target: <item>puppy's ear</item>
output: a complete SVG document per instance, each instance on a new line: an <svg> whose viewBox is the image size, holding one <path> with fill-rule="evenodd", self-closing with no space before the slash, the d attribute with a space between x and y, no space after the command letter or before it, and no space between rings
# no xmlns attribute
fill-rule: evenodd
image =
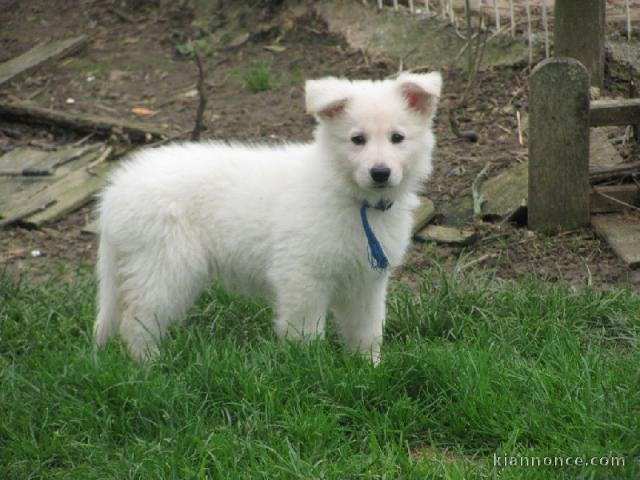
<svg viewBox="0 0 640 480"><path fill-rule="evenodd" d="M433 72L426 74L401 74L396 80L409 108L414 111L426 117L431 117L435 112L441 92L442 84L442 75L438 72Z"/></svg>
<svg viewBox="0 0 640 480"><path fill-rule="evenodd" d="M305 97L307 113L316 115L322 119L332 119L342 114L344 111L348 102L350 91L350 81L328 77L323 79L306 81L305 88Z"/></svg>

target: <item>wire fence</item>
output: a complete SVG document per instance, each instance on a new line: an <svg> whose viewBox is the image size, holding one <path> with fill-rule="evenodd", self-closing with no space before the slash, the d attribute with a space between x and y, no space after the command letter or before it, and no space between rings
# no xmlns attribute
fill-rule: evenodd
<svg viewBox="0 0 640 480"><path fill-rule="evenodd" d="M471 16L478 18L480 28L490 30L497 34L508 34L514 37L520 32L526 35L530 45L542 34L545 47L545 53L548 58L550 48L549 33L552 29L555 0L395 0L389 1L377 0L377 9L390 8L397 11L404 10L410 13L441 18L455 26L456 30L460 31ZM631 40L634 34L634 29L640 22L640 0L606 0L606 22L622 25L627 40ZM365 5L373 5L372 0L362 0Z"/></svg>

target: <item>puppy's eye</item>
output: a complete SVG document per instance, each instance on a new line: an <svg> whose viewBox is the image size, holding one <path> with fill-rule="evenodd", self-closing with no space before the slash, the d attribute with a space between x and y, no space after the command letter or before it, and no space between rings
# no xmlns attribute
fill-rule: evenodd
<svg viewBox="0 0 640 480"><path fill-rule="evenodd" d="M353 136L350 139L353 144L360 146L365 144L366 142L366 138L363 136L365 135L358 134Z"/></svg>
<svg viewBox="0 0 640 480"><path fill-rule="evenodd" d="M391 139L390 139L393 144L398 144L402 142L405 138L402 134L397 133L393 133L391 136Z"/></svg>

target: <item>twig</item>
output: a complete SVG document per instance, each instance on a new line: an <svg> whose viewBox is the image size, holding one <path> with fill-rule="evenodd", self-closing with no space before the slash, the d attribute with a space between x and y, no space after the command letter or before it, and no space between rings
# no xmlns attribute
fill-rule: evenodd
<svg viewBox="0 0 640 480"><path fill-rule="evenodd" d="M592 183L610 179L631 176L640 172L640 162L633 162L620 165L614 167L596 168L592 169L589 174L590 180Z"/></svg>
<svg viewBox="0 0 640 480"><path fill-rule="evenodd" d="M479 135L474 131L461 131L454 112L465 105L469 94L473 86L484 55L487 39L485 34L482 32L476 36L476 46L474 50L474 61L472 62L473 68L468 74L468 82L457 106L451 108L449 112L449 120L452 131L457 137L462 138L474 143L479 140Z"/></svg>
<svg viewBox="0 0 640 480"><path fill-rule="evenodd" d="M78 147L84 144L85 143L94 136L94 133L89 133L89 134L83 137L77 141L72 143L70 146L74 147Z"/></svg>
<svg viewBox="0 0 640 480"><path fill-rule="evenodd" d="M156 148L176 140L190 136L192 132L187 130L177 134L167 137L147 145L144 147L152 148Z"/></svg>
<svg viewBox="0 0 640 480"><path fill-rule="evenodd" d="M484 262L485 261L491 258L495 258L499 255L495 253L487 253L461 266L458 270L461 271L465 270L471 267Z"/></svg>
<svg viewBox="0 0 640 480"><path fill-rule="evenodd" d="M484 197L480 193L480 186L482 182L488 178L488 170L491 164L487 163L483 169L481 170L472 183L472 188L473 210L474 218L480 217L482 213L482 206L485 201Z"/></svg>
<svg viewBox="0 0 640 480"><path fill-rule="evenodd" d="M204 71L201 59L196 47L194 47L194 56L198 69L198 82L197 87L199 98L199 103L197 111L195 125L191 135L191 140L196 141L200 140L201 132L206 129L203 121L203 117L207 102L204 85Z"/></svg>
<svg viewBox="0 0 640 480"><path fill-rule="evenodd" d="M107 160L111 154L114 148L113 146L107 146L100 154L97 158L86 166L86 171L91 174L94 174L93 169L100 164Z"/></svg>
<svg viewBox="0 0 640 480"><path fill-rule="evenodd" d="M521 115L519 109L516 113L517 127L519 146L524 144L522 131L521 120Z"/></svg>
<svg viewBox="0 0 640 480"><path fill-rule="evenodd" d="M6 219L0 220L0 230L19 222L23 219L30 216L40 212L48 208L52 205L58 201L54 199L48 199L45 203L41 205L36 207L32 207L21 212L13 216Z"/></svg>
<svg viewBox="0 0 640 480"><path fill-rule="evenodd" d="M624 207L635 211L639 211L640 213L640 208L618 199L612 196L608 195L597 189L595 189L595 192L599 195L614 203L618 204Z"/></svg>

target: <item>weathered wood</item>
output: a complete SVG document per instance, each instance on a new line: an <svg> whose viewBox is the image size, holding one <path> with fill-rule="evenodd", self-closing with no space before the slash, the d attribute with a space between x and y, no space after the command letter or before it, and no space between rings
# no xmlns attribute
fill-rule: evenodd
<svg viewBox="0 0 640 480"><path fill-rule="evenodd" d="M606 24L605 19L605 0L555 0L554 55L558 57L568 57L576 59L584 65L589 73L591 85L602 87L604 79L604 61Z"/></svg>
<svg viewBox="0 0 640 480"><path fill-rule="evenodd" d="M591 102L590 109L590 125L594 127L600 126L631 125L636 125L640 124L640 99L624 99L622 100L595 100Z"/></svg>
<svg viewBox="0 0 640 480"><path fill-rule="evenodd" d="M472 230L461 229L450 227L435 225L429 225L414 236L418 239L425 241L434 241L440 243L459 245L468 245L472 243L476 240L477 236L476 232Z"/></svg>
<svg viewBox="0 0 640 480"><path fill-rule="evenodd" d="M46 62L54 61L82 50L87 44L87 40L86 36L79 36L79 37L39 44L19 56L0 64L0 85L6 82L20 74L28 71Z"/></svg>
<svg viewBox="0 0 640 480"><path fill-rule="evenodd" d="M610 245L618 256L631 268L635 268L640 267L640 221L638 218L623 214L609 214L605 215L594 215L591 220L593 226L597 233L605 239Z"/></svg>
<svg viewBox="0 0 640 480"><path fill-rule="evenodd" d="M25 218L29 216L40 212L48 208L57 201L54 199L47 199L43 204L30 207L17 213L10 217L5 219L0 220L0 230L13 225L20 222Z"/></svg>
<svg viewBox="0 0 640 480"><path fill-rule="evenodd" d="M91 147L84 155L57 168L53 176L39 179L27 178L21 181L20 188L13 191L3 198L1 215L6 218L13 218L25 211L46 204L49 199L55 199L56 203L41 211L35 211L21 219L22 222L37 226L56 219L82 205L91 199L94 193L106 182L105 175L113 167L113 162L106 162L98 164L92 169L87 168L105 153ZM109 146L105 151L111 151ZM14 183L19 179L13 179Z"/></svg>
<svg viewBox="0 0 640 480"><path fill-rule="evenodd" d="M609 179L624 177L640 173L640 162L633 162L629 163L626 163L611 167L592 167L589 172L590 182L597 182Z"/></svg>
<svg viewBox="0 0 640 480"><path fill-rule="evenodd" d="M104 162L95 167L91 173L85 168L76 170L38 194L37 198L32 198L30 202L38 202L40 197L48 196L56 199L56 203L44 210L24 218L22 221L35 226L39 226L54 221L75 210L92 200L95 194L106 184L109 171L113 168L115 162Z"/></svg>
<svg viewBox="0 0 640 480"><path fill-rule="evenodd" d="M421 197L419 206L413 211L414 220L412 232L414 234L424 227L435 218L437 212L434 203L429 198L425 197Z"/></svg>
<svg viewBox="0 0 640 480"><path fill-rule="evenodd" d="M636 207L640 207L640 189L634 184L619 185L597 186L593 187L593 192L591 196L591 214L598 213L621 212L626 210L623 204L619 203L622 202ZM610 197L620 201L618 202L610 200Z"/></svg>
<svg viewBox="0 0 640 480"><path fill-rule="evenodd" d="M68 113L39 107L29 103L17 102L5 103L0 101L0 116L28 123L41 124L73 129L78 131L95 133L104 136L109 136L116 131L126 134L133 142L146 142L161 139L166 136L167 132L154 126L149 126L120 119L75 113Z"/></svg>
<svg viewBox="0 0 640 480"><path fill-rule="evenodd" d="M589 74L583 65L571 58L551 58L540 63L532 72L529 82L529 174L528 197L528 224L530 229L550 233L583 227L589 224L589 199L590 195L589 172Z"/></svg>
<svg viewBox="0 0 640 480"><path fill-rule="evenodd" d="M624 160L609 140L607 134L600 129L592 129L590 132L590 145L589 168L609 168L621 164Z"/></svg>

